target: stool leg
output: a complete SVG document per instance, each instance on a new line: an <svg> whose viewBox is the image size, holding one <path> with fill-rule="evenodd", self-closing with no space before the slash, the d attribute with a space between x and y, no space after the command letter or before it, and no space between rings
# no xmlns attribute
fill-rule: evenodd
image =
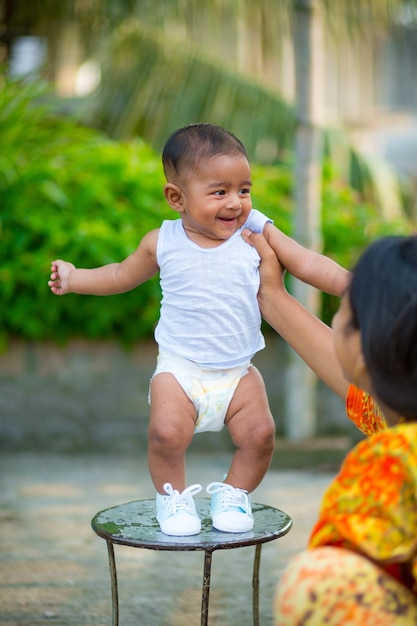
<svg viewBox="0 0 417 626"><path fill-rule="evenodd" d="M201 617L201 626L207 626L208 622L209 595L210 591L211 566L212 560L212 552L206 551L205 553L203 579L202 594Z"/></svg>
<svg viewBox="0 0 417 626"><path fill-rule="evenodd" d="M261 550L262 544L257 544L255 550L255 554L254 563L252 584L253 592L253 622L254 626L259 626L259 571L261 554Z"/></svg>
<svg viewBox="0 0 417 626"><path fill-rule="evenodd" d="M112 542L106 540L107 545L109 562L111 583L112 607L112 626L119 626L119 614L118 591L118 587L116 567L115 559L114 550Z"/></svg>

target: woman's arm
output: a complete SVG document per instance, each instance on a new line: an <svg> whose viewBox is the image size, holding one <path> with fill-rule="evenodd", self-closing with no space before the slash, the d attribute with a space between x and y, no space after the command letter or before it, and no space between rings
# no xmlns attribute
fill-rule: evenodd
<svg viewBox="0 0 417 626"><path fill-rule="evenodd" d="M349 384L344 377L335 353L333 340L332 329L321 321L305 308L286 291L283 281L284 272L278 261L275 253L268 243L263 235L254 233L245 229L243 235L246 241L255 247L261 258L260 268L261 284L258 296L259 305L264 318L300 356L307 364L336 394L345 400Z"/></svg>

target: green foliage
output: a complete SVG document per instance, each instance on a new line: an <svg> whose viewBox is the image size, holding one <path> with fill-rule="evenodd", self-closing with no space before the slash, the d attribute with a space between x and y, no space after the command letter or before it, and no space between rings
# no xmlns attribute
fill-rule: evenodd
<svg viewBox="0 0 417 626"><path fill-rule="evenodd" d="M323 169L322 217L324 253L344 267L352 268L363 250L375 239L389 234L411 234L415 229L406 216L391 221L383 220L380 211L376 205L363 201L359 193L342 180L332 164L328 160ZM276 226L291 237L292 233L292 223L293 213L292 168L289 163L282 163L278 166L252 166L254 185L252 196L254 205L274 220ZM321 318L329 324L339 305L339 298L323 293Z"/></svg>
<svg viewBox="0 0 417 626"><path fill-rule="evenodd" d="M158 316L160 293L157 277L127 294L103 298L73 294L62 297L52 295L47 284L52 259L64 258L81 267L93 267L122 259L132 251L146 232L159 226L162 220L175 217L163 198L164 177L159 155L141 141L116 142L67 118L54 115L39 102L45 90L37 85L12 82L4 85L0 93L0 278L2 293L0 337L3 344L12 336L30 340L52 339L61 342L76 336L99 339L113 337L128 344L151 334ZM323 211L325 252L345 266L351 266L363 248L375 237L394 232L409 232L409 227L405 219L394 223L384 223L376 207L359 202L356 192L339 181L328 165L324 178ZM284 232L291 234L292 210L292 168L289 163L275 166L253 166L253 204L273 219ZM335 308L335 301L324 298L324 317L327 322Z"/></svg>
<svg viewBox="0 0 417 626"><path fill-rule="evenodd" d="M388 235L411 234L414 229L411 222L405 216L390 220L385 220L381 217L381 213L375 204L369 203L362 200L360 194L346 184L341 184L330 164L326 163L324 170L322 215L323 231L324 253L332 258L344 267L351 269L358 259L361 253L373 240ZM339 299L323 293L322 302L322 319L329 324L339 305Z"/></svg>
<svg viewBox="0 0 417 626"><path fill-rule="evenodd" d="M150 334L157 317L160 295L157 279L128 294L104 299L71 295L61 298L52 296L47 285L51 261L57 258L68 259L78 266L91 267L120 260L133 251L142 236L172 214L163 197L163 174L159 156L141 142L117 143L68 119L53 116L45 107L33 104L43 91L31 84L8 83L0 93L0 217L1 221L0 280L2 287L2 317L1 330L4 338L15 335L28 339L55 339L61 342L74 335L96 338L115 335L128 342Z"/></svg>

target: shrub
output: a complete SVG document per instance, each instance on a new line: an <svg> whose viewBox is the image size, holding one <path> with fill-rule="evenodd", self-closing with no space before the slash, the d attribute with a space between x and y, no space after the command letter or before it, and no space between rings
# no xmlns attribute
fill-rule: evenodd
<svg viewBox="0 0 417 626"><path fill-rule="evenodd" d="M115 337L128 344L151 335L158 316L160 293L157 277L129 293L103 298L71 294L61 298L52 295L47 284L51 260L63 257L82 267L93 267L122 259L132 251L146 232L159 226L162 220L175 217L162 196L164 178L159 154L139 140L121 143L80 125L73 119L56 115L42 103L43 87L32 83L8 82L0 92L0 211L0 282L2 286L1 329L3 346L13 335L28 340L53 339L61 343L75 336L97 339ZM358 203L353 191L336 183L329 169L326 175L323 207L325 252L345 265L350 265L370 239L394 227L383 223L373 207ZM254 206L271 216L282 230L290 235L292 204L292 176L290 167L284 164L276 167L253 166L254 190ZM334 308L334 302L324 300L328 316ZM405 222L394 226L404 230Z"/></svg>
<svg viewBox="0 0 417 626"><path fill-rule="evenodd" d="M51 114L46 107L32 104L40 94L40 87L30 84L9 83L0 93L0 133L2 149L0 159L1 248L0 279L3 289L3 318L1 327L5 337L15 335L28 339L54 338L60 342L75 334L94 338L115 335L128 342L150 334L156 318L159 302L159 289L156 279L127 295L110 297L104 299L70 294L64 298L52 297L47 284L51 260L65 257L80 266L89 267L120 260L133 250L144 233L158 226L161 220L171 216L162 194L163 174L158 155L142 142L117 143L89 129L80 126L73 120Z"/></svg>

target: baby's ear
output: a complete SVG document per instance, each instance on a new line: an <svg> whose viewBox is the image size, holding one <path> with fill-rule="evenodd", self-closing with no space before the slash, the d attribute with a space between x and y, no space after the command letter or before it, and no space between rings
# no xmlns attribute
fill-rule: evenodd
<svg viewBox="0 0 417 626"><path fill-rule="evenodd" d="M183 198L181 189L173 183L167 183L164 187L164 194L166 199L168 203L172 209L178 212L183 212Z"/></svg>

